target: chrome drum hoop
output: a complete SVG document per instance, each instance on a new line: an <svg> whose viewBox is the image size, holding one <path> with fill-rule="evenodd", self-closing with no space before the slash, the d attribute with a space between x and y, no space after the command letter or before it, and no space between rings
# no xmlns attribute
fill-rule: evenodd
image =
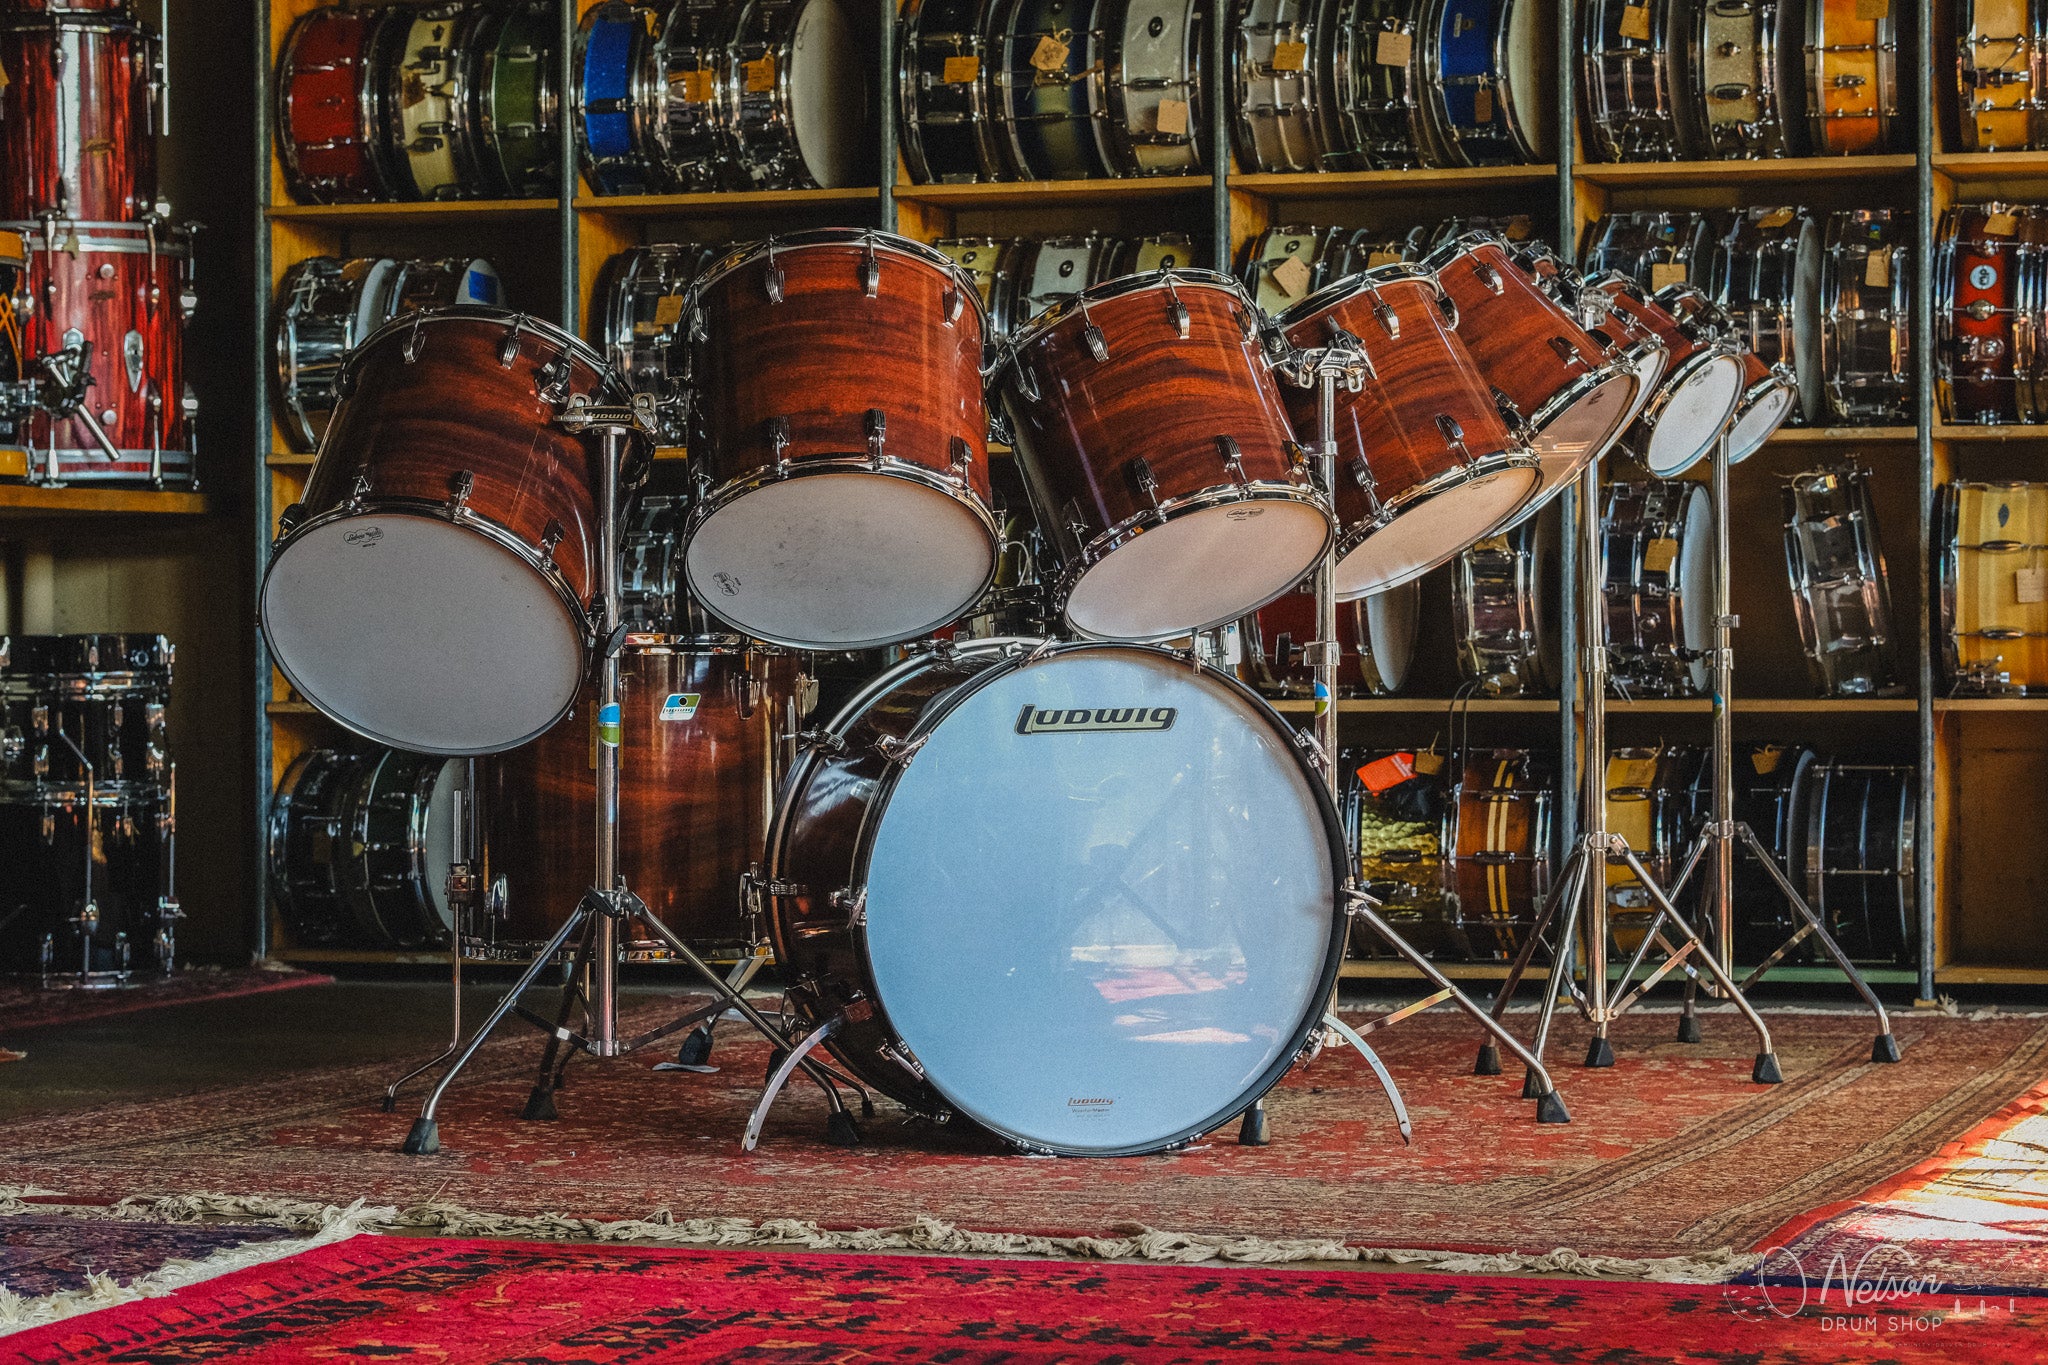
<svg viewBox="0 0 2048 1365"><path fill-rule="evenodd" d="M1485 455L1401 491L1397 496L1382 500L1379 514L1339 530L1336 549L1339 564L1373 535L1414 506L1479 479L1522 470L1534 471L1538 476L1530 485L1530 494L1478 538L1483 540L1526 515L1544 491L1541 459L1526 447ZM1428 566L1378 584L1359 598L1405 585L1455 558L1470 546L1457 544Z"/></svg>

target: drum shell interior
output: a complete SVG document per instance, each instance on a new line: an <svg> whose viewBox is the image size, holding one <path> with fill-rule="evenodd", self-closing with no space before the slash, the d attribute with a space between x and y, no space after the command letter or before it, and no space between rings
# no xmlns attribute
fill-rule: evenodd
<svg viewBox="0 0 2048 1365"><path fill-rule="evenodd" d="M0 66L14 78L0 85L0 124L9 134L0 140L0 220L29 220L46 211L80 222L131 222L154 211L158 196L155 89L161 78L159 38L121 10L95 13L72 12L44 18L0 15Z"/></svg>

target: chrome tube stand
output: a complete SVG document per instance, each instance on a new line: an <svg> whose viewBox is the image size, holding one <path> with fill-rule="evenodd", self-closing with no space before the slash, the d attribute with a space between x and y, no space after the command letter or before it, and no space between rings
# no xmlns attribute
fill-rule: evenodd
<svg viewBox="0 0 2048 1365"><path fill-rule="evenodd" d="M1531 1078L1524 1097L1536 1099L1538 1123L1568 1123L1569 1113L1537 1054L1527 1049L1489 1013L1472 1000L1377 913L1377 903L1356 884L1355 866L1342 889L1350 913L1435 986L1433 994L1353 1027L1338 1016L1334 995L1323 1020L1323 1040L1347 1044L1362 1053L1387 1093L1405 1143L1412 1135L1408 1114L1393 1078L1367 1043L1365 1037L1449 1000L1525 1063ZM1324 347L1297 352L1286 366L1297 385L1318 388L1318 443L1306 452L1311 479L1335 509L1337 483L1336 394L1339 381L1354 393L1376 378L1357 338L1338 330ZM1326 548L1316 576L1318 638L1308 647L1315 671L1315 707L1312 749L1333 801L1339 793L1338 693L1340 656L1335 582L1337 561L1334 539ZM1268 1140L1262 1100L1245 1114L1239 1141L1256 1146ZM1377 501L1369 482L1364 489L1369 502Z"/></svg>
<svg viewBox="0 0 2048 1365"><path fill-rule="evenodd" d="M436 1111L449 1086L501 1022L514 1012L549 1035L536 1084L520 1117L533 1121L558 1118L554 1099L569 1060L579 1053L602 1059L617 1058L734 1010L785 1056L796 1050L784 1033L647 908L620 873L618 802L621 739L618 655L626 635L620 619L618 528L624 465L653 423L651 397L637 394L630 408L593 406L583 395L573 395L556 421L569 432L594 435L599 441L598 558L601 598L594 878L591 888L451 1062L429 1094L401 1148L409 1155L432 1155L440 1149ZM624 1038L619 1031L617 981L623 925L638 920L711 987L712 1002L644 1034ZM837 1088L844 1079L806 1058L799 1068L825 1092L830 1108L826 1139L839 1145L857 1145L861 1135ZM552 1021L526 1008L520 1000L574 940L574 962L563 984L558 1012ZM856 1087L865 1114L872 1114L872 1101ZM570 1028L571 1016L580 1012L581 1028Z"/></svg>
<svg viewBox="0 0 2048 1365"><path fill-rule="evenodd" d="M1489 1016L1498 1025L1553 922L1558 924L1551 966L1531 1050L1539 1059L1546 1049L1560 995L1568 996L1595 1031L1584 1064L1593 1069L1616 1063L1608 1031L1647 991L1675 969L1696 983L1703 967L1717 993L1733 1001L1755 1032L1759 1043L1751 1078L1761 1085L1783 1081L1767 1025L1739 989L1715 952L1674 904L1675 893L1661 888L1624 837L1606 828L1606 693L1610 668L1605 615L1599 460L1587 463L1580 482L1580 560L1576 599L1582 651L1583 748L1580 831L1493 1003ZM1655 906L1656 914L1618 983L1610 991L1606 868L1615 861L1627 866ZM1499 1074L1502 1062L1494 1041L1482 1041L1474 1069L1476 1074ZM1664 952L1663 960L1636 985L1631 981L1652 949ZM1583 947L1584 984L1574 978L1575 947ZM1533 1074L1525 1082L1525 1095L1537 1083Z"/></svg>
<svg viewBox="0 0 2048 1365"><path fill-rule="evenodd" d="M476 759L466 760L463 784L453 795L457 807L451 814L451 863L445 892L453 920L449 946L451 981L451 1038L442 1052L401 1075L388 1085L380 1102L383 1112L394 1111L398 1094L405 1085L455 1056L463 1044L462 977L464 931L473 908L478 849L475 830Z"/></svg>

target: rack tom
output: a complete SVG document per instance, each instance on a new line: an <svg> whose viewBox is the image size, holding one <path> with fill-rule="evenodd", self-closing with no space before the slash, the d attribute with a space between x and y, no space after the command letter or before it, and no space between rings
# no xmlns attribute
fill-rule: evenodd
<svg viewBox="0 0 2048 1365"><path fill-rule="evenodd" d="M155 211L158 183L156 150L163 82L161 40L126 8L91 11L75 6L42 13L0 13L0 69L11 77L0 81L0 161L0 220L29 220L45 213L83 222L133 222Z"/></svg>
<svg viewBox="0 0 2048 1365"><path fill-rule="evenodd" d="M1622 440L1625 446L1655 477L1673 477L1707 455L1735 415L1748 382L1738 345L1731 340L1728 321L1702 292L1687 284L1677 282L1647 297L1627 278L1611 271L1590 282L1611 311L1656 334L1665 344L1669 363L1658 389Z"/></svg>

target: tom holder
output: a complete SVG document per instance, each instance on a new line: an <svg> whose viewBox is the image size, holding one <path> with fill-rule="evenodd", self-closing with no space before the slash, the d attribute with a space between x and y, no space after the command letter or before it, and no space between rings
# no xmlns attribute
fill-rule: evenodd
<svg viewBox="0 0 2048 1365"><path fill-rule="evenodd" d="M430 1092L401 1149L409 1155L430 1155L440 1150L436 1113L445 1091L502 1021L514 1013L549 1034L536 1081L521 1116L538 1122L558 1118L555 1098L569 1061L579 1052L601 1060L624 1056L681 1031L695 1028L734 1012L772 1044L791 1069L800 1069L823 1090L830 1106L826 1139L838 1145L857 1145L861 1135L839 1092L843 1082L860 1096L864 1115L872 1115L872 1102L858 1086L808 1058L726 978L711 967L633 893L620 869L618 788L623 730L620 713L618 655L626 633L620 621L618 530L622 483L647 468L647 436L653 429L654 405L650 395L635 395L630 407L595 404L578 394L571 397L555 420L566 430L595 437L599 445L599 573L601 610L594 635L600 658L593 881L565 921L453 1059ZM644 1034L626 1038L618 1026L618 975L624 926L638 921L711 988L711 1002ZM565 950L573 954L552 1021L523 1006L522 998ZM571 1017L580 1013L580 1027L570 1028Z"/></svg>

